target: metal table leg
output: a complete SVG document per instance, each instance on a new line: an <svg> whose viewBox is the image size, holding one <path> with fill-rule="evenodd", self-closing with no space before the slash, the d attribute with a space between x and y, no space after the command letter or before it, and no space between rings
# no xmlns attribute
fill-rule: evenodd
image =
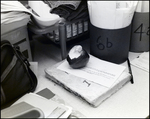
<svg viewBox="0 0 150 119"><path fill-rule="evenodd" d="M66 34L66 26L64 22L60 22L62 23L59 23L59 37L61 49L61 54L62 60L66 58L67 57L67 53L66 42L66 37L67 39Z"/></svg>

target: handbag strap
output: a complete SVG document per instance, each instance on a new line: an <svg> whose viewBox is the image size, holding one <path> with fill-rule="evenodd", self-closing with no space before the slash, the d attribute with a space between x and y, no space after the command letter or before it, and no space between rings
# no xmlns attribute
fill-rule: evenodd
<svg viewBox="0 0 150 119"><path fill-rule="evenodd" d="M20 52L19 46L13 46L14 50L14 51L18 56L19 57L24 61L24 64L25 62L27 66L30 66L30 64L26 57L25 57L21 51Z"/></svg>
<svg viewBox="0 0 150 119"><path fill-rule="evenodd" d="M27 59L19 49L19 47L17 47L13 46L15 54L22 59L22 60L26 65L26 67L28 71L29 76L31 77L31 83L32 81L31 85L32 84L31 90L29 91L33 92L35 89L37 85L37 78L33 71L30 69L30 64L28 60Z"/></svg>

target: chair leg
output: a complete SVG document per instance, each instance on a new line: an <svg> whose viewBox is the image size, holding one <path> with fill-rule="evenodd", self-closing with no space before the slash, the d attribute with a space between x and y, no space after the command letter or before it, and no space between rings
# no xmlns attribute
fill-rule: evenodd
<svg viewBox="0 0 150 119"><path fill-rule="evenodd" d="M59 37L61 49L61 55L63 61L67 56L67 52L66 41L67 40L66 33L66 28L65 23L61 22L60 24L59 22Z"/></svg>

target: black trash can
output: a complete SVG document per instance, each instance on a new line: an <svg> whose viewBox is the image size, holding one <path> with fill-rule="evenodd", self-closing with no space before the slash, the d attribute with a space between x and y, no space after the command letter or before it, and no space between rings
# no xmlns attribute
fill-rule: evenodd
<svg viewBox="0 0 150 119"><path fill-rule="evenodd" d="M118 64L122 63L126 61L128 57L130 41L131 31L131 25L128 26L124 28L118 29L105 29L99 28L91 24L90 25L90 54L103 60L104 60Z"/></svg>

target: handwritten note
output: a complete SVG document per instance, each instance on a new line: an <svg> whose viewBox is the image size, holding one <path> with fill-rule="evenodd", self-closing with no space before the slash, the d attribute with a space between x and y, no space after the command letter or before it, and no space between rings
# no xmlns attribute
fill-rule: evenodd
<svg viewBox="0 0 150 119"><path fill-rule="evenodd" d="M66 60L60 65L56 68L62 70L66 72L76 76L79 77L80 77L93 82L104 86L107 87L109 87L115 82L125 69L127 67L123 66L109 62L102 60L99 59L91 55L90 54L90 59L87 65L86 66L86 67L79 69L75 69L71 68Z"/></svg>

